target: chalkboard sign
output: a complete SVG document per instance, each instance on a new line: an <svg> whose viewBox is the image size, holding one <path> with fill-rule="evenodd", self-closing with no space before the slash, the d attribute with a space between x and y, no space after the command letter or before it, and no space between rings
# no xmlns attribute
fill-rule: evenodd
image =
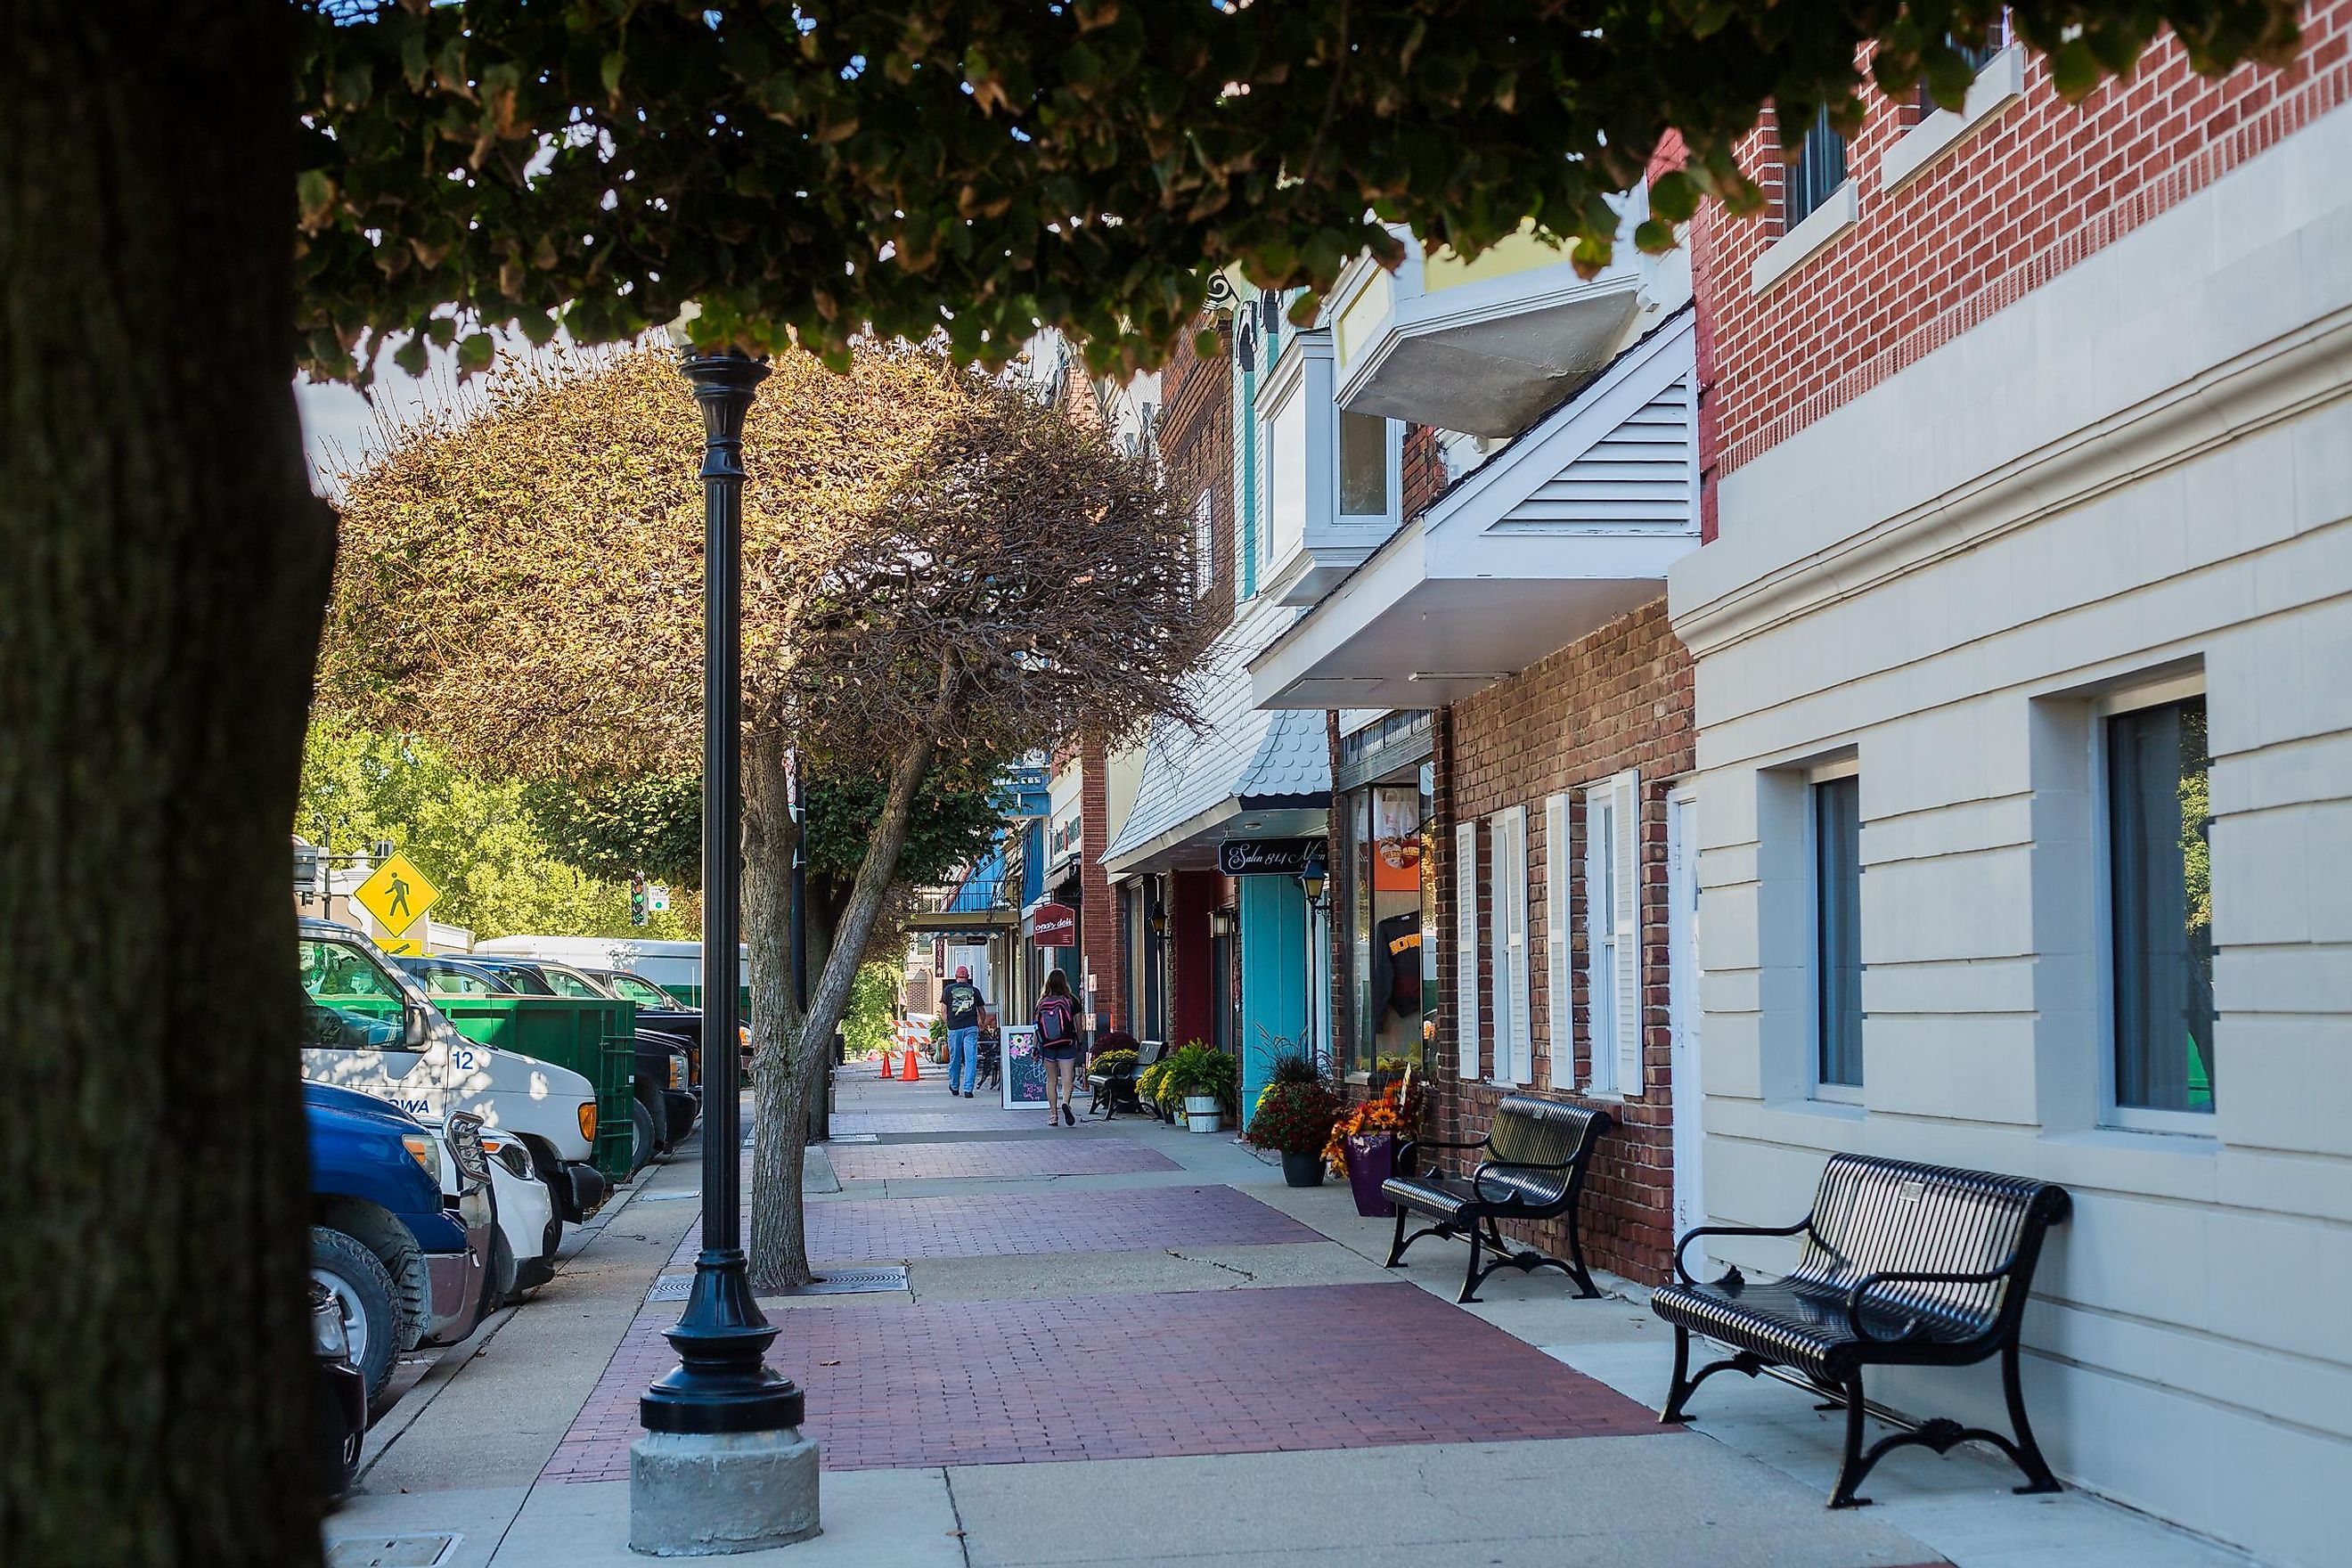
<svg viewBox="0 0 2352 1568"><path fill-rule="evenodd" d="M1002 1050L1002 1093L1003 1109L1046 1108L1047 1099L1045 1064L1037 1053L1037 1032L1034 1025L1007 1026L1001 1030Z"/></svg>

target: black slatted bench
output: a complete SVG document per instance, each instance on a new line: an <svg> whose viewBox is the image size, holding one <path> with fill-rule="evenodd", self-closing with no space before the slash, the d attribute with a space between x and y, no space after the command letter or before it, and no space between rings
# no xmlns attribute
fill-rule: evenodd
<svg viewBox="0 0 2352 1568"><path fill-rule="evenodd" d="M2028 1479L2020 1493L2060 1490L2030 1430L2018 1369L2021 1317L2045 1232L2067 1217L2072 1202L2063 1187L2025 1178L1843 1153L1827 1163L1809 1216L1786 1227L1703 1226L1682 1237L1674 1260L1678 1281L1653 1291L1652 1310L1675 1329L1675 1366L1663 1422L1680 1422L1695 1388L1717 1371L1771 1375L1809 1390L1846 1413L1843 1462L1830 1508L1866 1504L1856 1489L1879 1459L1896 1447L1919 1443L1941 1454L1971 1438L2003 1450ZM1969 1365L1999 1353L2012 1437L1938 1416L1863 1448L1865 1365ZM1693 1240L1716 1236L1803 1237L1796 1266L1779 1279L1750 1280L1735 1267L1711 1284L1694 1279L1683 1258ZM1689 1375L1689 1344L1696 1332L1735 1352Z"/></svg>
<svg viewBox="0 0 2352 1568"><path fill-rule="evenodd" d="M1102 1113L1106 1121L1112 1120L1122 1110L1142 1113L1146 1109L1138 1097L1136 1080L1141 1070L1157 1063L1167 1052L1167 1042L1146 1042L1137 1047L1137 1061L1123 1072L1090 1071L1087 1080L1092 1095L1088 1116Z"/></svg>
<svg viewBox="0 0 2352 1568"><path fill-rule="evenodd" d="M1410 1139L1399 1146L1397 1168L1408 1171L1421 1150L1483 1150L1486 1156L1467 1177L1435 1174L1391 1176L1381 1189L1397 1211L1395 1236L1386 1267L1398 1268L1412 1242L1433 1235L1468 1241L1468 1268L1458 1302L1475 1302L1477 1286L1491 1273L1507 1265L1528 1272L1543 1266L1559 1267L1579 1283L1581 1297L1598 1297L1582 1256L1578 1209L1586 1171L1601 1136L1613 1122L1608 1112L1516 1094L1502 1100L1485 1137L1466 1143ZM1566 1215L1570 1258L1563 1260L1532 1248L1512 1248L1496 1229L1500 1220L1542 1220ZM1428 1215L1437 1222L1406 1237L1408 1215ZM1495 1253L1496 1260L1480 1268L1483 1254Z"/></svg>

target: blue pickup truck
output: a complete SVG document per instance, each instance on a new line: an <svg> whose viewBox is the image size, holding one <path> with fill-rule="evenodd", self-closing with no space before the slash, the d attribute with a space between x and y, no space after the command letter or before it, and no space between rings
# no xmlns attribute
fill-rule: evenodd
<svg viewBox="0 0 2352 1568"><path fill-rule="evenodd" d="M455 1112L449 1137L380 1100L325 1084L305 1083L312 1196L311 1273L334 1294L344 1321L352 1363L364 1374L371 1401L383 1391L397 1356L422 1344L451 1342L471 1331L488 1307L487 1268L496 1222L476 1117ZM454 1203L445 1197L443 1159L457 1161Z"/></svg>

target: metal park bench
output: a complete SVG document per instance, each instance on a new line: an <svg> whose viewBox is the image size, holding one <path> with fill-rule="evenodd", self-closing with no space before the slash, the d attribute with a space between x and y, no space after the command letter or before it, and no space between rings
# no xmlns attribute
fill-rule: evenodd
<svg viewBox="0 0 2352 1568"><path fill-rule="evenodd" d="M1092 1095L1088 1115L1102 1114L1105 1121L1112 1120L1122 1110L1144 1113L1148 1111L1137 1094L1136 1080L1141 1070L1155 1064L1168 1053L1166 1041L1144 1041L1137 1047L1137 1060L1123 1071L1090 1071L1087 1080ZM1156 1110L1147 1112L1156 1116Z"/></svg>
<svg viewBox="0 0 2352 1568"><path fill-rule="evenodd" d="M1677 1281L1653 1291L1652 1310L1675 1330L1675 1359L1664 1422L1680 1422L1692 1392L1717 1371L1768 1374L1809 1390L1846 1413L1843 1463L1829 1507L1866 1504L1856 1489L1877 1461L1896 1447L1919 1443L1943 1454L1963 1440L1979 1439L2000 1448L2028 1479L2021 1493L2060 1489L2032 1434L2021 1391L2019 1363L2021 1315L2046 1229L2067 1217L2072 1202L2063 1188L2030 1179L1843 1153L1827 1163L1809 1216L1785 1227L1703 1226L1685 1235L1675 1256ZM1967 1365L1999 1355L2012 1437L1938 1416L1863 1449L1865 1365ZM1683 1258L1694 1239L1720 1236L1800 1237L1805 1237L1794 1269L1776 1280L1750 1280L1735 1267L1712 1284L1696 1281ZM1689 1342L1694 1332L1720 1342L1735 1353L1688 1375Z"/></svg>
<svg viewBox="0 0 2352 1568"><path fill-rule="evenodd" d="M1578 1211L1585 1173L1601 1136L1613 1123L1609 1112L1516 1094L1502 1100L1485 1137L1466 1143L1412 1139L1399 1146L1396 1162L1402 1170L1423 1149L1484 1150L1486 1156L1468 1176L1392 1175L1381 1188L1396 1209L1396 1230L1387 1267L1399 1268L1407 1247L1431 1235L1464 1239L1469 1243L1467 1271L1458 1302L1472 1302L1481 1281L1501 1267L1515 1267L1525 1272L1545 1266L1559 1267L1579 1283L1580 1297L1598 1297L1582 1256ZM1508 1246L1496 1229L1500 1220L1542 1220L1566 1215L1570 1258L1562 1260L1533 1248ZM1427 1215L1437 1222L1407 1237L1404 1228L1410 1213ZM1490 1251L1496 1259L1481 1268L1481 1257Z"/></svg>

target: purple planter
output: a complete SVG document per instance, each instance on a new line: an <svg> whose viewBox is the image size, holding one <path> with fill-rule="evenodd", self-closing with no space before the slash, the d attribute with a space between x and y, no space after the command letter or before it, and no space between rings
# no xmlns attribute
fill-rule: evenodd
<svg viewBox="0 0 2352 1568"><path fill-rule="evenodd" d="M1393 1132L1381 1132L1349 1135L1346 1140L1348 1172L1353 1195L1360 1215L1377 1218L1392 1217L1393 1206L1382 1194L1382 1184L1392 1173L1396 1142Z"/></svg>

